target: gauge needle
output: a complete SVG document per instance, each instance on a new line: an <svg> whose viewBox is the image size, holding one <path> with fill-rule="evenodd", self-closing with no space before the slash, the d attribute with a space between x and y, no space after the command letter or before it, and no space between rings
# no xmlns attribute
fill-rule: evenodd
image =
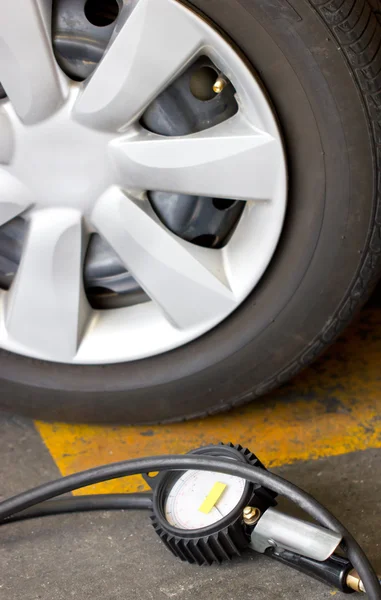
<svg viewBox="0 0 381 600"><path fill-rule="evenodd" d="M226 484L220 482L216 482L208 494L205 498L198 510L205 514L209 514L218 501L222 495L227 486Z"/></svg>

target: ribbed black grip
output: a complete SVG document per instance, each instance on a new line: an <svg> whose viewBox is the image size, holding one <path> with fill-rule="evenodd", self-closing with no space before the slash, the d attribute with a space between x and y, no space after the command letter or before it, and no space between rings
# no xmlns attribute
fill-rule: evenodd
<svg viewBox="0 0 381 600"><path fill-rule="evenodd" d="M202 566L214 563L221 563L227 560L231 560L235 556L240 556L242 552L248 545L248 538L243 529L241 519L236 523L230 525L221 531L205 536L198 538L187 539L175 536L164 531L154 516L151 516L152 523L157 533L160 537L162 541L174 555L184 561Z"/></svg>

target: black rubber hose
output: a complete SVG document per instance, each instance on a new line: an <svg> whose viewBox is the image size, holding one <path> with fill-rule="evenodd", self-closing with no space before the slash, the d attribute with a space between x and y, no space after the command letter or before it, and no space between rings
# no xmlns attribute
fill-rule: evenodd
<svg viewBox="0 0 381 600"><path fill-rule="evenodd" d="M0 522L1 525L16 521L75 512L99 511L120 510L147 510L152 508L152 493L131 493L129 494L101 494L62 498L57 500L48 500L32 506L27 509L15 514Z"/></svg>
<svg viewBox="0 0 381 600"><path fill-rule="evenodd" d="M173 456L169 455L130 460L98 467L82 472L64 477L58 480L44 484L0 503L0 521L14 514L53 497L96 483L121 477L157 471L174 470L198 470L220 472L246 479L254 483L258 483L288 498L309 514L323 526L341 534L348 557L361 578L370 600L381 600L381 588L376 574L363 550L352 536L346 529L331 513L308 494L293 484L276 475L264 470L228 460L208 457L197 457L189 455L181 456Z"/></svg>

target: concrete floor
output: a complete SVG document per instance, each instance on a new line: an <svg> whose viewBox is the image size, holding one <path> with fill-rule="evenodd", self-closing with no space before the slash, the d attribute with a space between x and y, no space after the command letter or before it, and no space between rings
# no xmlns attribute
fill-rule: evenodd
<svg viewBox="0 0 381 600"><path fill-rule="evenodd" d="M204 443L231 439L248 445L279 473L300 485L329 507L357 537L376 567L381 573L381 552L379 535L381 503L381 380L379 367L381 359L381 296L380 291L357 322L322 359L291 383L262 402L226 415L188 424L147 428L101 428L34 423L15 417L0 414L0 498L5 498L26 488L78 469L135 455L150 454L157 446L161 452L183 451ZM250 554L223 566L199 568L184 564L172 557L162 545L152 528L147 513L120 513L112 512L52 517L6 525L0 529L0 600L66 600L73 598L83 600L165 600L170 599L189 600L197 596L199 600L321 600L332 597L345 598L342 594L261 556ZM98 487L98 491L132 491L142 488L142 480L136 478Z"/></svg>
<svg viewBox="0 0 381 600"><path fill-rule="evenodd" d="M0 600L67 600L71 598L98 600L165 600L170 599L189 600L197 597L201 600L280 600L321 600L335 596L339 600L343 595L261 556L250 554L223 566L199 568L184 564L172 557L162 545L152 528L145 512L118 513L114 512L51 517L27 522L10 524L1 528L0 539ZM381 505L381 450L370 450L296 464L276 469L279 473L305 488L341 517L362 544L381 572L381 557L379 532ZM21 419L3 417L0 422L0 488L3 497L58 475L57 469L41 441L32 424Z"/></svg>

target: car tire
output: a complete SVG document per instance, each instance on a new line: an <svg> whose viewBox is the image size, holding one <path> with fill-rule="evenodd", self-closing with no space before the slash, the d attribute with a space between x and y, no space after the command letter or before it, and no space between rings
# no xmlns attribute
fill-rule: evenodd
<svg viewBox="0 0 381 600"><path fill-rule="evenodd" d="M262 82L278 118L285 145L289 175L288 208L280 242L270 265L254 291L236 311L213 330L192 342L173 351L134 362L94 366L58 364L26 357L2 350L0 364L2 408L40 419L90 422L137 423L173 421L211 414L245 403L277 387L313 361L340 333L367 298L380 275L381 235L380 177L381 145L381 28L375 12L368 0L193 0L187 4L220 29L243 54Z"/></svg>

